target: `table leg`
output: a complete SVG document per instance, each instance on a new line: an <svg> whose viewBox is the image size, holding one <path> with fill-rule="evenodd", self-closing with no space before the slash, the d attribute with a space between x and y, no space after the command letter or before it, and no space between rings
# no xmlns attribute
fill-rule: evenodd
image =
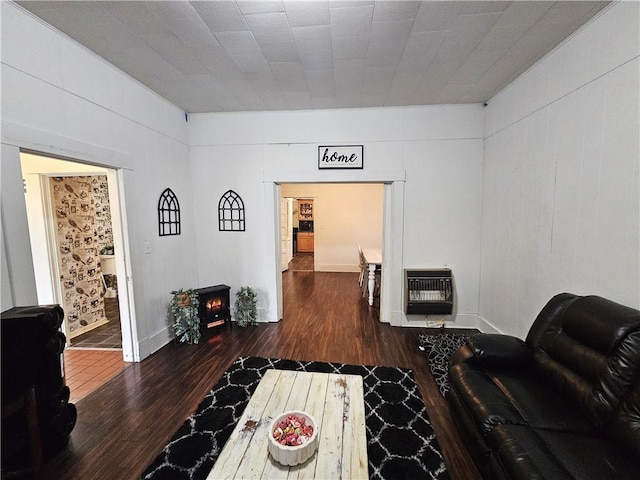
<svg viewBox="0 0 640 480"><path fill-rule="evenodd" d="M376 264L368 264L368 268L369 272L368 277L368 282L369 300L368 302L371 307L373 304L374 297L375 279L375 274Z"/></svg>

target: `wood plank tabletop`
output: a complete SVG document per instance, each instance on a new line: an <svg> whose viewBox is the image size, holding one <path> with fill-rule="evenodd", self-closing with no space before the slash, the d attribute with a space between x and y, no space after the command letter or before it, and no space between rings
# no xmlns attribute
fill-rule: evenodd
<svg viewBox="0 0 640 480"><path fill-rule="evenodd" d="M366 433L362 377L354 375L268 370L260 382L240 419L208 476L207 480L217 480L234 478L295 479L368 479L368 469ZM302 410L313 416L320 425L318 450L308 461L300 465L290 467L278 464L269 454L267 449L270 423L277 415L290 410Z"/></svg>

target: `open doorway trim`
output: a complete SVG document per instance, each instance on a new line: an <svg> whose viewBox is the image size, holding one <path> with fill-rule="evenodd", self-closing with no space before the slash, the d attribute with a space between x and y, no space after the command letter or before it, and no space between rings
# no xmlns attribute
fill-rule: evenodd
<svg viewBox="0 0 640 480"><path fill-rule="evenodd" d="M70 163L89 165L98 169L106 171L107 181L109 186L114 244L116 251L116 274L119 279L123 279L119 290L118 301L119 305L122 339L122 351L124 362L140 361L140 356L137 338L132 286L129 280L131 276L129 271L130 259L128 241L128 235L124 211L123 184L122 170L107 166L107 165L84 161L80 159L28 149L20 148L19 155L23 153L45 158L51 158ZM84 170L79 172L65 171L64 176L78 174L85 175L89 172ZM44 178L54 174L50 172L41 172L40 175ZM51 238L47 238L47 243L51 248ZM50 267L55 263L51 258L49 261ZM54 279L60 278L54 271Z"/></svg>
<svg viewBox="0 0 640 480"><path fill-rule="evenodd" d="M263 183L266 212L265 216L267 264L268 275L272 280L271 284L275 286L268 298L275 298L276 305L271 310L275 321L279 321L283 315L283 301L280 244L280 185L284 183L384 183L383 256L380 308L380 321L394 325L402 325L402 286L404 203L404 191L406 175L404 170L372 170L370 171L333 171L329 172L283 171L263 171Z"/></svg>

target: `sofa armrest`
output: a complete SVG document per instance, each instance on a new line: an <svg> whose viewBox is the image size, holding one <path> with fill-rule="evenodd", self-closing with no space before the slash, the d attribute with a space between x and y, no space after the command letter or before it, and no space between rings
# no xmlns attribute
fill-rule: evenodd
<svg viewBox="0 0 640 480"><path fill-rule="evenodd" d="M512 368L520 368L528 366L533 361L533 350L522 340L513 336L497 334L476 334L467 339L466 344L472 352L474 356L480 364L486 367L498 366Z"/></svg>

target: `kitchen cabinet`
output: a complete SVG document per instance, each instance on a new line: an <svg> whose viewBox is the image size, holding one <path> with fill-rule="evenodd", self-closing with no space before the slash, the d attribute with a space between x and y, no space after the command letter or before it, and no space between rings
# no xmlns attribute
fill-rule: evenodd
<svg viewBox="0 0 640 480"><path fill-rule="evenodd" d="M298 232L297 237L297 251L301 253L312 253L314 250L314 232Z"/></svg>
<svg viewBox="0 0 640 480"><path fill-rule="evenodd" d="M298 221L313 221L313 199L298 199Z"/></svg>

